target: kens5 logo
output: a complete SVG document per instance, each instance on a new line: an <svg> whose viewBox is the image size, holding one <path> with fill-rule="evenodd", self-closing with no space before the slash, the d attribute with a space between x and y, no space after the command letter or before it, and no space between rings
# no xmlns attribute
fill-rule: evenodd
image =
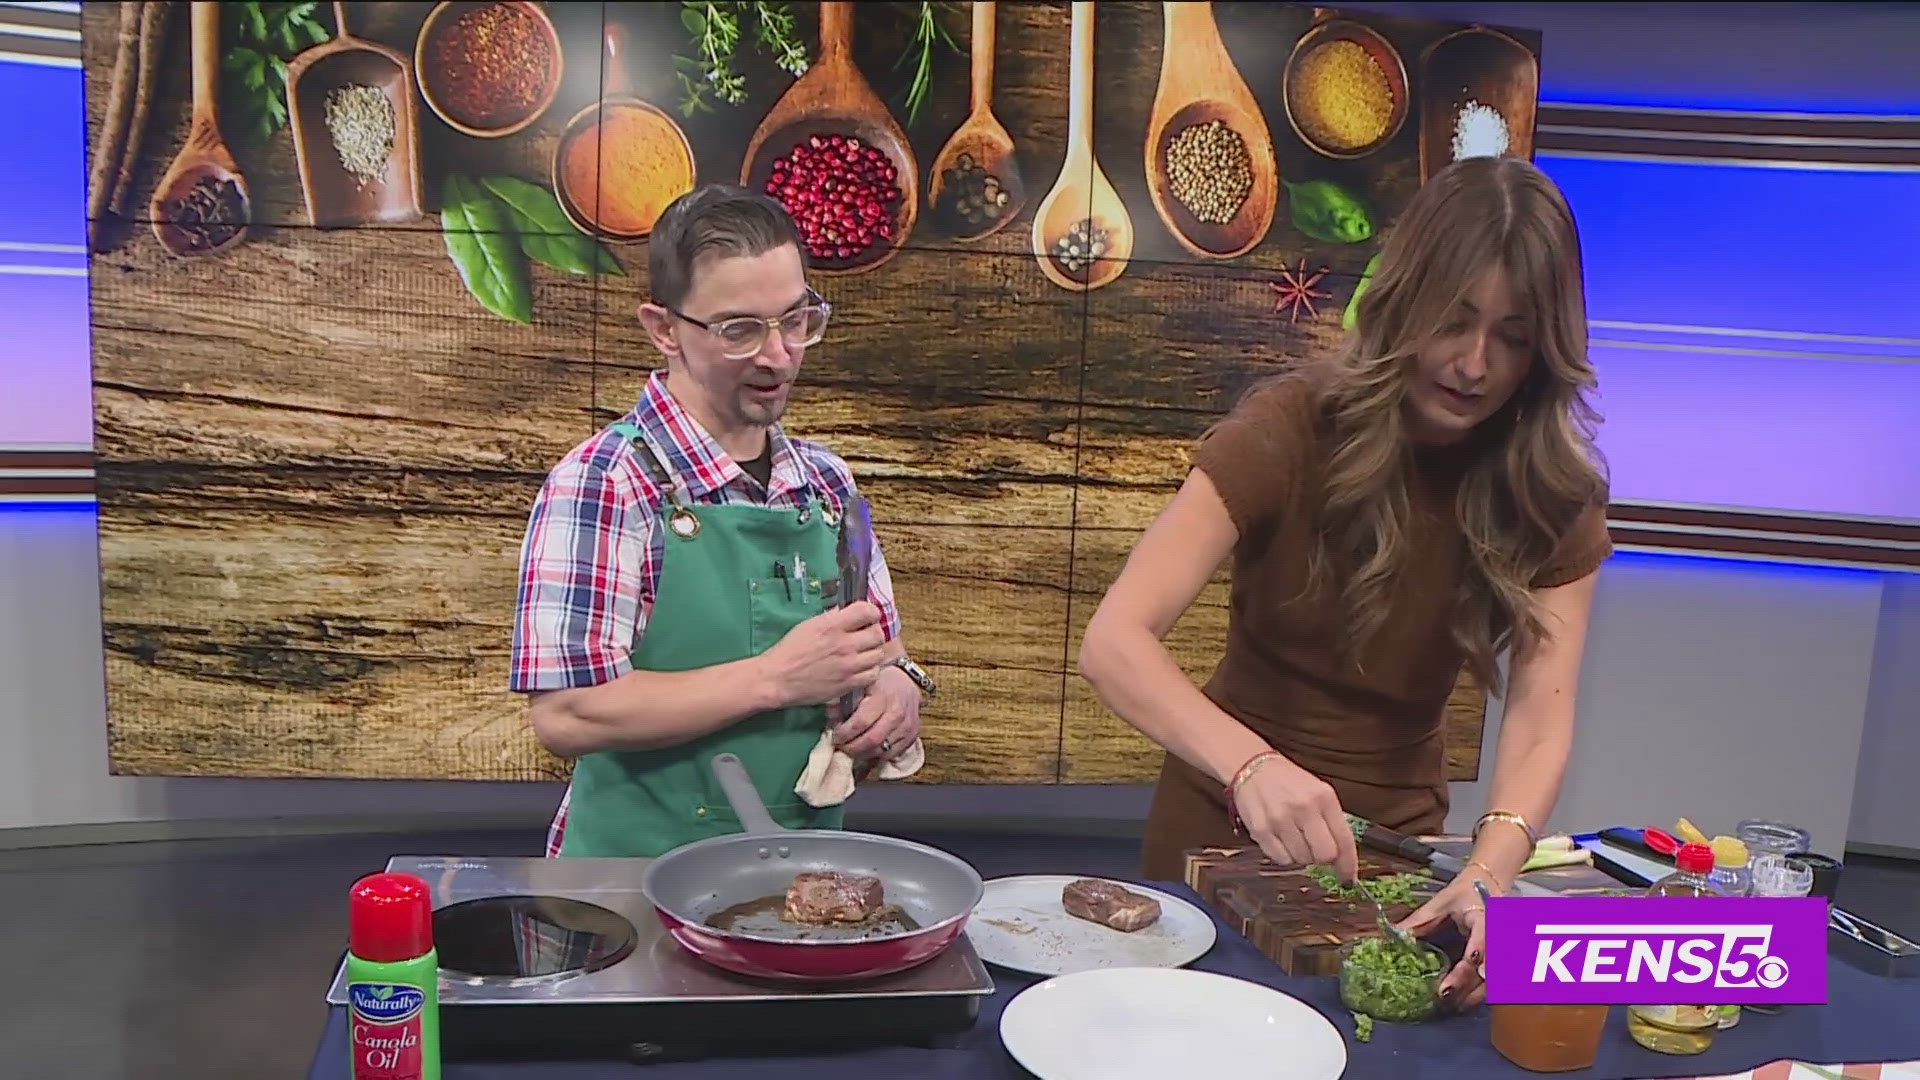
<svg viewBox="0 0 1920 1080"><path fill-rule="evenodd" d="M1548 1003L1644 1004L1674 1001L1720 1004L1816 1004L1826 1002L1826 900L1819 898L1497 897L1488 905L1485 956L1489 1003Z"/></svg>

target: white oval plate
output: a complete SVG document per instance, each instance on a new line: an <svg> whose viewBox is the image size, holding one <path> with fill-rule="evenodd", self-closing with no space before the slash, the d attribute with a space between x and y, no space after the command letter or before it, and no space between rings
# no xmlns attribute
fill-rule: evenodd
<svg viewBox="0 0 1920 1080"><path fill-rule="evenodd" d="M1262 1064L1293 1080L1338 1080L1348 1062L1345 1041L1333 1024L1315 1009L1290 995L1238 978L1186 969L1119 968L1077 973L1044 981L1018 994L1002 1012L1000 1038L1016 1062L1041 1080L1161 1080L1181 1076L1209 1077L1255 1075Z"/></svg>
<svg viewBox="0 0 1920 1080"><path fill-rule="evenodd" d="M1125 882L1114 883L1159 901L1162 916L1152 925L1133 932L1120 931L1069 915L1061 902L1062 888L1083 875L1028 875L989 880L968 924L967 934L983 960L1011 970L1045 976L1119 967L1179 968L1205 955L1216 942L1215 922L1199 908L1167 893Z"/></svg>

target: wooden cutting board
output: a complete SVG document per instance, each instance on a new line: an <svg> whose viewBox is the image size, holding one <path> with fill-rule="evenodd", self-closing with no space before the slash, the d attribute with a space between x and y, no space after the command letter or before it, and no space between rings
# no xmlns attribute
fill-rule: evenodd
<svg viewBox="0 0 1920 1080"><path fill-rule="evenodd" d="M1201 848L1185 853L1185 882L1221 917L1290 975L1337 975L1340 949L1349 942L1381 935L1373 906L1358 896L1351 900L1331 898L1305 869L1283 870L1252 848ZM1585 865L1530 872L1527 878L1557 892L1575 894L1623 892L1622 886L1601 872ZM1363 848L1358 854L1362 878L1419 871L1420 867L1409 860ZM1388 919L1398 921L1442 884L1437 878L1429 887L1417 888L1414 904L1387 904ZM1426 841L1442 851L1464 856L1469 842L1426 837Z"/></svg>
<svg viewBox="0 0 1920 1080"><path fill-rule="evenodd" d="M1305 869L1282 870L1254 849L1207 848L1186 852L1185 881L1215 912L1291 975L1337 975L1340 948L1348 942L1381 935L1373 906L1361 898L1335 899L1319 886ZM1363 849L1359 854L1362 878L1417 871L1420 867L1408 860ZM1389 904L1387 917L1395 921L1413 911L1413 904Z"/></svg>

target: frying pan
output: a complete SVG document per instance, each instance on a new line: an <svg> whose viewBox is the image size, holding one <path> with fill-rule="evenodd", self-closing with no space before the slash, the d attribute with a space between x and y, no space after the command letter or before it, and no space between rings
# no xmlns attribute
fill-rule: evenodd
<svg viewBox="0 0 1920 1080"><path fill-rule="evenodd" d="M751 977L793 982L852 981L910 969L940 954L958 938L983 894L983 880L973 867L951 854L907 840L840 830L786 830L773 821L738 756L724 752L709 763L746 832L700 840L674 849L652 861L643 875L641 888L667 933L692 954L720 968ZM835 871L876 876L883 882L886 903L897 905L914 925L911 929L896 925L870 931L809 931L816 936L794 937L796 931L719 929L704 921L731 906L783 894L796 874L810 871Z"/></svg>

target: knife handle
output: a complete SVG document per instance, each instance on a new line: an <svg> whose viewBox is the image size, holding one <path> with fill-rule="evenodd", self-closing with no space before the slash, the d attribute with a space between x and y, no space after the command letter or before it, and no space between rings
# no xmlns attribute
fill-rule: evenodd
<svg viewBox="0 0 1920 1080"><path fill-rule="evenodd" d="M1404 835L1370 822L1361 840L1365 845L1387 853L1397 855L1423 865L1429 863L1436 852L1433 848L1416 838Z"/></svg>

